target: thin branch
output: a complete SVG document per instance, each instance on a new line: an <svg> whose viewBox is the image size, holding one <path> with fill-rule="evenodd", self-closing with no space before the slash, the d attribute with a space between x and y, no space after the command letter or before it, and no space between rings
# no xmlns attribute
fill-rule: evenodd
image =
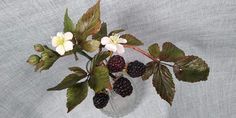
<svg viewBox="0 0 236 118"><path fill-rule="evenodd" d="M155 58L145 51L138 47L129 45L124 45L125 48L130 48L140 53L153 60L154 61L158 62L161 61L157 58Z"/></svg>

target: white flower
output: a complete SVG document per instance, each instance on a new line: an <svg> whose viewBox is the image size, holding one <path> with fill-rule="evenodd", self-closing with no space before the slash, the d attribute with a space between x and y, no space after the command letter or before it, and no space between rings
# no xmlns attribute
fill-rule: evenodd
<svg viewBox="0 0 236 118"><path fill-rule="evenodd" d="M122 44L127 43L127 40L122 38L120 38L120 36L116 34L115 35L108 37L103 37L101 40L101 44L106 46L105 47L105 48L111 51L116 52L119 54L121 54L125 52L124 48Z"/></svg>
<svg viewBox="0 0 236 118"><path fill-rule="evenodd" d="M72 40L73 36L74 35L70 32L62 33L63 32L59 32L58 31L57 36L53 36L52 39L52 46L55 47L56 47L56 51L61 55L64 55L66 51L69 51L73 49L73 44L71 40Z"/></svg>

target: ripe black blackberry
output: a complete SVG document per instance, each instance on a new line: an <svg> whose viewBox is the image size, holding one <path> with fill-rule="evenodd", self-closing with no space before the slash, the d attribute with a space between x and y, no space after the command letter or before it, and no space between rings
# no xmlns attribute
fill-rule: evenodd
<svg viewBox="0 0 236 118"><path fill-rule="evenodd" d="M104 108L107 104L109 100L109 96L105 93L96 93L94 97L93 98L93 102L95 107L99 109L100 109Z"/></svg>
<svg viewBox="0 0 236 118"><path fill-rule="evenodd" d="M136 60L137 61L131 62L129 63L127 67L127 72L130 76L134 78L137 77L142 76L144 73L146 69L146 66L142 63Z"/></svg>
<svg viewBox="0 0 236 118"><path fill-rule="evenodd" d="M118 72L123 70L125 66L125 61L123 57L118 55L113 55L115 56L112 56L109 60L107 64L107 66L110 72Z"/></svg>
<svg viewBox="0 0 236 118"><path fill-rule="evenodd" d="M130 81L126 78L122 77L121 76L118 80L117 79L113 85L113 89L115 92L123 97L125 97L131 95L131 94L133 90L133 88Z"/></svg>

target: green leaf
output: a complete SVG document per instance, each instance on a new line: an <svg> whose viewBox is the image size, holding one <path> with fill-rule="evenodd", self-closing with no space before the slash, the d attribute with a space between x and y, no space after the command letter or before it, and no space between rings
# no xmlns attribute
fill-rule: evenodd
<svg viewBox="0 0 236 118"><path fill-rule="evenodd" d="M108 87L109 85L109 71L106 66L97 66L99 67L95 67L93 70L92 75L91 73L91 78L89 80L89 86L96 92L98 92Z"/></svg>
<svg viewBox="0 0 236 118"><path fill-rule="evenodd" d="M171 62L175 62L185 56L185 53L180 49L173 44L169 42L165 42L162 47L162 50L160 54L160 60L162 61Z"/></svg>
<svg viewBox="0 0 236 118"><path fill-rule="evenodd" d="M127 41L126 45L127 44L128 45L132 45L136 46L143 45L143 43L134 36L130 34L123 34L125 35L121 35L120 37L126 39Z"/></svg>
<svg viewBox="0 0 236 118"><path fill-rule="evenodd" d="M64 32L73 32L74 30L74 26L73 22L68 15L68 10L67 8L64 16Z"/></svg>
<svg viewBox="0 0 236 118"><path fill-rule="evenodd" d="M87 76L86 74L80 76L76 74L71 74L67 76L66 76L63 81L56 86L52 88L49 88L48 91L58 90L62 90L70 87L74 85L80 80Z"/></svg>
<svg viewBox="0 0 236 118"><path fill-rule="evenodd" d="M70 67L69 70L74 72L79 76L83 76L87 75L86 71L79 67Z"/></svg>
<svg viewBox="0 0 236 118"><path fill-rule="evenodd" d="M90 68L91 72L93 68L97 65L98 65L104 60L108 57L109 57L110 53L110 51L103 51L101 52L100 52L94 56L94 57L91 61Z"/></svg>
<svg viewBox="0 0 236 118"><path fill-rule="evenodd" d="M158 44L156 43L153 44L148 47L148 49L149 53L155 58L157 58L160 54L160 48Z"/></svg>
<svg viewBox="0 0 236 118"><path fill-rule="evenodd" d="M153 85L155 88L157 92L161 97L161 98L165 100L171 105L172 105L172 102L174 97L175 91L175 87L172 76L169 70L166 66L162 65L159 65L159 69L158 67L154 73L153 78Z"/></svg>
<svg viewBox="0 0 236 118"><path fill-rule="evenodd" d="M157 63L152 61L152 62L147 63L146 65L146 69L143 75L142 76L142 80L146 80L150 78L150 77L153 73L154 69L155 70Z"/></svg>
<svg viewBox="0 0 236 118"><path fill-rule="evenodd" d="M85 41L82 43L82 47L85 51L89 52L93 52L96 51L99 47L100 46L100 42L96 40L87 40L89 41Z"/></svg>
<svg viewBox="0 0 236 118"><path fill-rule="evenodd" d="M186 57L176 62L173 69L174 69L174 72L177 79L181 81L190 82L196 82L208 80L207 79L210 70L208 66L205 62L205 61L200 58L196 56L186 56Z"/></svg>
<svg viewBox="0 0 236 118"><path fill-rule="evenodd" d="M92 36L92 39L100 41L102 40L100 39L104 37L107 36L107 24L106 23L102 23L101 26L100 31L96 33L96 34Z"/></svg>
<svg viewBox="0 0 236 118"><path fill-rule="evenodd" d="M100 29L101 28L100 11L100 0L98 0L96 4L87 10L87 12L81 17L76 25L76 31L78 34L77 38L80 40L86 40L86 39L89 35L93 35L97 33Z"/></svg>
<svg viewBox="0 0 236 118"><path fill-rule="evenodd" d="M112 36L114 34L118 34L118 33L126 31L123 29L117 29L119 30L114 30L109 33L108 36Z"/></svg>
<svg viewBox="0 0 236 118"><path fill-rule="evenodd" d="M87 81L85 82L79 83L67 89L67 104L68 112L69 112L82 102L87 96L88 90L88 85Z"/></svg>

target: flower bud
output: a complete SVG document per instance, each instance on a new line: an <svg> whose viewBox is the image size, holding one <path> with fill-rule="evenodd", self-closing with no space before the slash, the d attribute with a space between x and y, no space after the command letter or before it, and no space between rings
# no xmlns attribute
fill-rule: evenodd
<svg viewBox="0 0 236 118"><path fill-rule="evenodd" d="M82 45L82 47L85 51L89 52L93 52L97 50L99 47L100 46L100 42L96 40L88 40L90 41L85 41Z"/></svg>
<svg viewBox="0 0 236 118"><path fill-rule="evenodd" d="M44 52L41 53L41 59L44 60L50 59L48 58L50 57L48 53L44 51Z"/></svg>
<svg viewBox="0 0 236 118"><path fill-rule="evenodd" d="M44 51L44 49L42 45L41 44L38 44L34 45L34 47L35 51L40 52Z"/></svg>
<svg viewBox="0 0 236 118"><path fill-rule="evenodd" d="M39 63L40 59L41 58L37 55L32 55L28 58L27 63L28 63L32 65L35 65Z"/></svg>

